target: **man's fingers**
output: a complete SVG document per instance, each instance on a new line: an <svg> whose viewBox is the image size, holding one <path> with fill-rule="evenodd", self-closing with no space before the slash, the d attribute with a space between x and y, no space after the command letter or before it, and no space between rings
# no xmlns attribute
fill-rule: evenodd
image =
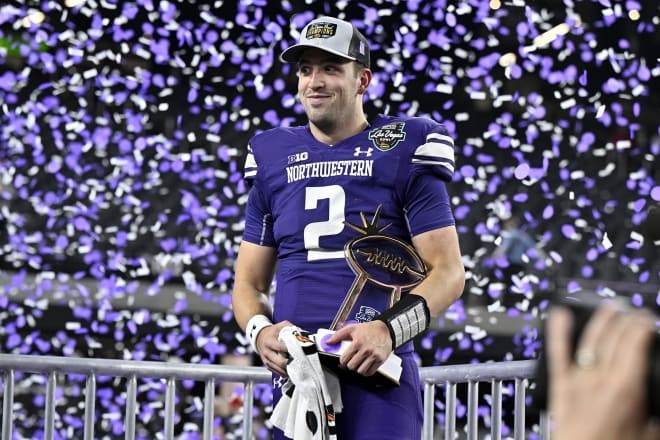
<svg viewBox="0 0 660 440"><path fill-rule="evenodd" d="M328 338L327 343L333 345L339 343L344 340L351 339L350 337L352 330L352 325L348 325L350 326L343 327L335 332Z"/></svg>
<svg viewBox="0 0 660 440"><path fill-rule="evenodd" d="M279 332L285 327L293 325L288 321L282 321L266 328L261 332L265 333L262 341L262 334L258 335L261 349L261 357L265 367L269 370L281 376L286 377L288 376L286 369L288 358L288 354L286 344L279 340Z"/></svg>
<svg viewBox="0 0 660 440"><path fill-rule="evenodd" d="M617 316L621 310L610 304L606 304L595 311L589 319L581 335L577 344L576 355L576 364L589 367L604 361L607 363L610 359L604 351L609 351L608 346L610 343L613 327L617 326Z"/></svg>
<svg viewBox="0 0 660 440"><path fill-rule="evenodd" d="M545 339L547 346L547 362L550 379L552 381L557 377L563 375L570 366L572 357L571 354L570 337L572 326L572 318L570 312L562 307L558 306L552 308L547 321L547 335Z"/></svg>
<svg viewBox="0 0 660 440"><path fill-rule="evenodd" d="M358 373L364 376L370 376L376 373L379 365L375 358L369 358L362 362L362 363L358 369Z"/></svg>
<svg viewBox="0 0 660 440"><path fill-rule="evenodd" d="M656 335L655 323L649 315L640 311L636 311L622 319L623 321L621 331L619 337L613 343L616 347L620 346L621 349L610 355L613 365L618 365L620 371L625 372L638 370L639 365L647 366L649 363L649 355L651 351L651 345Z"/></svg>
<svg viewBox="0 0 660 440"><path fill-rule="evenodd" d="M288 376L286 368L288 361L287 353L283 353L275 351L269 351L263 358L264 364L269 370L281 376L286 377Z"/></svg>

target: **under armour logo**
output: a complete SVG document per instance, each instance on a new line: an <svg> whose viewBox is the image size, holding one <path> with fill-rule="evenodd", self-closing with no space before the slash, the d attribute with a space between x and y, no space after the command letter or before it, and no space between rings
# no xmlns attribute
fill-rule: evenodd
<svg viewBox="0 0 660 440"><path fill-rule="evenodd" d="M373 149L372 147L367 148L369 149L363 150L359 147L356 147L355 150L354 156L358 157L359 155L364 154L368 157L369 157L372 155Z"/></svg>
<svg viewBox="0 0 660 440"><path fill-rule="evenodd" d="M286 382L287 379L279 376L275 377L273 377L273 386L275 389L282 388Z"/></svg>

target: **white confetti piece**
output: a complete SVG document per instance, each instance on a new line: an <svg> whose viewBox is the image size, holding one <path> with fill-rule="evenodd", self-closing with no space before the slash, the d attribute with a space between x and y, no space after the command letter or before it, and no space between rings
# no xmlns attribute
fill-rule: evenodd
<svg viewBox="0 0 660 440"><path fill-rule="evenodd" d="M436 91L440 93L448 94L452 94L453 92L453 86L446 84L439 84L437 85L436 86Z"/></svg>

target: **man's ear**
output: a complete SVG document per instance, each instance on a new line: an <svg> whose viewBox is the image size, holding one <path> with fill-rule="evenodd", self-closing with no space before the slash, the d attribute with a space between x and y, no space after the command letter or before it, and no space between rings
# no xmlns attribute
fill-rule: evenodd
<svg viewBox="0 0 660 440"><path fill-rule="evenodd" d="M363 95L365 94L371 82L373 75L372 71L367 68L363 68L360 73L359 77L359 81L358 94Z"/></svg>

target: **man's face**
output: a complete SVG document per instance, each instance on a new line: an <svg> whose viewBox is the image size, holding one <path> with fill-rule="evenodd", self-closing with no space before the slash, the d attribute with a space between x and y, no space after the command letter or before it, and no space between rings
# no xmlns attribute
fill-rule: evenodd
<svg viewBox="0 0 660 440"><path fill-rule="evenodd" d="M311 123L323 130L331 130L347 121L354 116L357 109L356 103L362 99L360 69L353 63L347 60L317 49L309 49L304 52L299 62L298 75L298 92L305 111Z"/></svg>

